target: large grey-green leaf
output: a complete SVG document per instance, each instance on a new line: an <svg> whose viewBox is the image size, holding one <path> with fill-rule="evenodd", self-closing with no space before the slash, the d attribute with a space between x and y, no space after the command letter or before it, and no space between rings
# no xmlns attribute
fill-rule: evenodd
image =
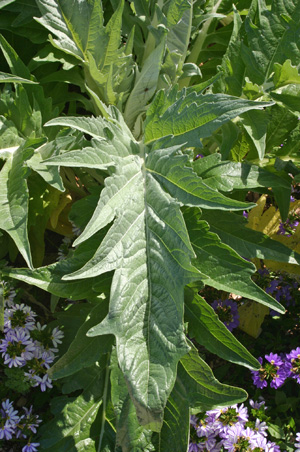
<svg viewBox="0 0 300 452"><path fill-rule="evenodd" d="M223 57L221 66L222 68L222 75L220 80L218 80L214 86L214 92L222 92L236 96L241 96L245 73L245 66L241 57L241 48L243 23L239 14L234 6L234 25L232 33L226 52Z"/></svg>
<svg viewBox="0 0 300 452"><path fill-rule="evenodd" d="M246 392L242 389L233 387L220 383L214 376L210 368L199 356L197 351L190 342L191 348L189 354L182 358L179 364L177 378L164 412L164 421L155 449L158 452L180 452L187 451L189 440L189 407L194 413L211 409L217 406L224 406L243 401L247 396Z"/></svg>
<svg viewBox="0 0 300 452"><path fill-rule="evenodd" d="M185 387L186 397L190 407L196 412L210 410L219 406L226 406L244 401L247 397L247 393L242 389L220 383L214 376L210 368L200 357L195 347L189 342L191 349L180 361L180 365L178 367L178 379L181 383L181 388Z"/></svg>
<svg viewBox="0 0 300 452"><path fill-rule="evenodd" d="M55 148L51 143L46 143L35 150L31 158L27 162L28 166L39 174L47 183L55 188L60 191L65 191L63 183L57 167L48 167L43 164L43 161L49 157L53 152ZM57 142L55 142L56 148L57 146Z"/></svg>
<svg viewBox="0 0 300 452"><path fill-rule="evenodd" d="M205 158L196 160L193 164L193 168L197 174L203 178L204 183L215 189L226 192L236 189L254 189L260 187L272 188L281 213L282 219L286 218L289 210L289 202L291 191L291 178L285 173L279 173L268 171L267 168L261 167L244 162L240 163L227 161L221 161L221 155L216 153Z"/></svg>
<svg viewBox="0 0 300 452"><path fill-rule="evenodd" d="M260 364L235 337L220 320L211 306L191 288L187 287L185 290L185 319L188 323L188 328L189 336L196 339L198 343L204 346L208 350L226 360L253 369L259 368Z"/></svg>
<svg viewBox="0 0 300 452"><path fill-rule="evenodd" d="M142 68L141 73L137 73L135 83L127 101L124 113L124 117L130 129L132 128L137 117L145 108L145 107L156 91L158 79L162 62L162 59L164 55L165 42L163 39L158 47L150 54Z"/></svg>
<svg viewBox="0 0 300 452"><path fill-rule="evenodd" d="M210 189L192 170L186 166L188 163L188 156L178 153L178 147L162 149L155 150L150 152L147 161L148 171L169 191L171 195L184 205L195 206L211 209L219 209L223 210L228 209L235 210L239 210L243 209L244 203L227 198L214 189ZM253 207L253 204L248 204L247 208Z"/></svg>
<svg viewBox="0 0 300 452"><path fill-rule="evenodd" d="M155 452L187 452L188 447L190 428L189 420L190 421L188 397L185 382L177 376L176 382L170 395L164 412L164 420L161 432L158 433L157 438L157 442L155 445Z"/></svg>
<svg viewBox="0 0 300 452"><path fill-rule="evenodd" d="M219 213L207 211L203 211L201 218L205 220L209 223L211 231L216 233L224 243L230 246L240 255L248 259L254 258L271 260L295 264L300 264L300 255L281 243L273 240L264 234L246 227L246 221L241 217L229 212L221 212Z"/></svg>
<svg viewBox="0 0 300 452"><path fill-rule="evenodd" d="M129 452L135 451L138 452L149 452L154 450L150 442L152 433L139 424L137 417L135 408L128 391L124 377L119 367L116 354L113 352L111 356L111 396L115 414L116 414L116 451Z"/></svg>
<svg viewBox="0 0 300 452"><path fill-rule="evenodd" d="M10 151L5 152L6 155L4 155L3 150L10 148L14 148L13 150L14 152L19 145L25 140L19 136L18 131L14 123L10 120L1 115L0 118L0 140L1 158L6 158L7 154L10 154Z"/></svg>
<svg viewBox="0 0 300 452"><path fill-rule="evenodd" d="M24 166L24 162L31 156L33 150L24 149L20 146L6 161L0 173L0 228L4 230L10 235L29 267L32 268L32 261L27 229L28 217L28 205L29 199L27 183L26 179L29 175L28 167Z"/></svg>
<svg viewBox="0 0 300 452"><path fill-rule="evenodd" d="M244 162L241 163L221 160L221 155L217 153L211 155L193 162L193 168L196 173L202 177L204 183L213 188L225 192L231 191L235 189L254 189L260 187L276 187L282 190L290 190L291 179L289 176L283 177L281 174L268 171L264 168L250 163Z"/></svg>
<svg viewBox="0 0 300 452"><path fill-rule="evenodd" d="M210 136L216 129L230 120L252 109L260 109L272 105L272 102L255 102L223 94L215 94L197 95L194 91L187 94L183 89L177 96L174 103L170 104L168 97L163 91L159 92L148 110L145 125L145 143L147 144L164 137L169 137L171 145L187 143L191 146L200 147L201 145L200 139ZM172 91L168 94L174 98L174 92Z"/></svg>
<svg viewBox="0 0 300 452"><path fill-rule="evenodd" d="M80 268L92 257L95 248L103 236L102 232L100 232L101 237L96 236L76 249L72 257L44 267L31 271L24 268L4 269L2 273L15 279L31 284L60 297L78 300L89 298L94 298L98 295L104 292L109 294L111 279L111 275L106 275L101 278L95 278L88 281L62 281L63 276Z"/></svg>
<svg viewBox="0 0 300 452"><path fill-rule="evenodd" d="M197 210L186 213L185 218L191 242L198 258L192 262L201 273L201 279L204 283L217 289L235 293L259 302L274 309L279 312L284 313L285 309L282 305L266 293L252 281L251 276L256 270L253 264L244 260L229 246L222 243L217 235L209 231L209 226L205 221L197 219Z"/></svg>
<svg viewBox="0 0 300 452"><path fill-rule="evenodd" d="M254 145L257 151L258 156L261 161L264 158L265 152L266 137L268 121L268 118L264 111L249 111L244 114L241 120L242 125L248 134Z"/></svg>
<svg viewBox="0 0 300 452"><path fill-rule="evenodd" d="M244 62L247 68L247 74L251 81L260 85L266 82L274 69L274 63L278 63L282 64L289 58L294 65L299 64L300 60L300 6L298 0L277 0L272 2L271 11L266 5L265 0L257 0L254 4L255 14L255 22L248 16L245 22L248 43L242 47L242 54Z"/></svg>
<svg viewBox="0 0 300 452"><path fill-rule="evenodd" d="M96 118L103 131L102 141L106 141L103 151L112 142L117 143L122 132L124 136L123 142L127 147L127 156L110 155L115 161L116 168L113 174L106 179L105 187L101 192L97 215L92 218L96 230L101 228L116 217L115 222L102 242L94 258L81 271L67 277L71 279L100 274L115 269L112 286L109 315L99 326L92 328L91 334L112 334L116 335L119 364L124 374L142 424L150 424L152 428L158 429L165 404L175 380L177 363L181 356L188 350L183 333L183 287L190 280L198 277L198 272L189 264L193 253L179 206L160 186L151 173L145 170L145 150L132 140L124 127L122 131L115 124L100 118ZM134 378L137 371L140 377Z"/></svg>
<svg viewBox="0 0 300 452"><path fill-rule="evenodd" d="M71 452L75 450L79 452L89 451L90 452L96 452L101 424L101 410L106 387L105 382L108 377L106 370L106 366L108 366L107 357L104 355L98 364L98 372L94 372L91 378L87 378L87 383L82 394L75 398L62 397L54 400L54 406L52 409L54 415L53 419L42 427L40 431L41 437L40 442L43 451L62 452ZM106 429L102 443L103 446L111 443L112 435L111 428L106 422Z"/></svg>
<svg viewBox="0 0 300 452"><path fill-rule="evenodd" d="M167 14L167 25L170 31L167 35L167 39L166 44L170 52L174 52L180 54L181 65L185 60L187 51L192 27L193 5L190 0L174 0L170 2Z"/></svg>
<svg viewBox="0 0 300 452"><path fill-rule="evenodd" d="M84 61L85 52L92 45L94 46L95 33L90 33L90 21L98 19L98 35L103 27L103 20L101 6L99 1L85 2L74 2L51 0L44 1L38 0L37 4L43 16L35 20L39 22L58 38L52 41L58 48Z"/></svg>
<svg viewBox="0 0 300 452"><path fill-rule="evenodd" d="M91 167L93 159L96 166L106 164L105 153L115 164L108 167L109 173L94 213L84 232L75 243L83 241L114 220L113 224L93 255L81 269L63 277L68 280L96 277L108 271L115 270L112 284L109 313L103 321L89 331L89 335L115 334L119 364L124 375L140 421L154 430L159 430L163 411L176 377L177 362L188 350L183 332L183 289L185 285L201 276L190 262L194 255L180 208L182 204L224 209L244 209L248 204L229 199L206 186L187 164L188 157L179 151L178 146L170 149L148 149L141 143L136 142L116 109L112 107L109 119L99 118L62 118L51 121L49 125L72 126L94 137L93 158L88 153L86 166ZM85 165L83 153L76 151L53 158L52 164Z"/></svg>
<svg viewBox="0 0 300 452"><path fill-rule="evenodd" d="M72 375L81 369L88 367L98 361L101 355L110 352L112 344L112 336L90 338L86 336L87 331L95 325L102 321L108 310L108 305L107 301L99 300L95 307L93 306L85 321L79 329L67 352L51 367L50 373L52 378L57 379Z"/></svg>

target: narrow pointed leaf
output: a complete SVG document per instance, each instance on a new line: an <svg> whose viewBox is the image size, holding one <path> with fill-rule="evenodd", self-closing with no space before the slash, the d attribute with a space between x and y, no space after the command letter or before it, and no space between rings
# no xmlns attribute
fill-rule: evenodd
<svg viewBox="0 0 300 452"><path fill-rule="evenodd" d="M37 82L27 79L10 74L5 73L0 71L0 83L19 83L36 84Z"/></svg>
<svg viewBox="0 0 300 452"><path fill-rule="evenodd" d="M140 74L138 74L137 79L128 99L126 105L124 113L124 117L130 129L132 128L137 117L143 110L156 91L157 84L162 62L162 59L164 55L165 41L163 40L157 48L150 54L145 63Z"/></svg>
<svg viewBox="0 0 300 452"><path fill-rule="evenodd" d="M26 180L29 174L28 168L22 164L32 155L32 150L25 150L20 146L8 159L4 165L0 173L0 229L4 230L10 235L29 267L32 268L32 264L30 246L28 238L27 226L28 220L28 206L29 198L27 184Z"/></svg>
<svg viewBox="0 0 300 452"><path fill-rule="evenodd" d="M198 343L202 345L211 352L228 361L253 369L258 369L261 365L235 337L219 319L217 315L211 306L191 288L187 287L185 290L185 319L188 323L189 336L196 339Z"/></svg>
<svg viewBox="0 0 300 452"><path fill-rule="evenodd" d="M92 237L91 242L86 242L76 249L72 257L44 267L31 271L25 268L7 269L3 269L3 274L15 279L34 285L57 296L77 300L94 297L104 292L109 293L111 279L111 275L106 275L100 279L95 279L87 281L74 281L66 282L61 280L63 276L82 267L86 261L92 257L95 244L99 242L99 237Z"/></svg>
<svg viewBox="0 0 300 452"><path fill-rule="evenodd" d="M201 218L209 223L211 231L216 233L224 243L230 246L240 255L248 259L254 258L274 260L275 261L294 264L300 263L300 255L283 244L272 239L263 233L247 228L247 222L241 217L232 213L228 212L217 213L203 210Z"/></svg>
<svg viewBox="0 0 300 452"><path fill-rule="evenodd" d="M68 350L51 368L49 373L53 379L57 379L72 375L82 369L90 366L97 362L102 354L109 353L112 345L112 336L90 338L86 336L87 331L96 324L103 320L108 310L108 302L100 299L96 306L93 306L85 321L78 331Z"/></svg>
<svg viewBox="0 0 300 452"><path fill-rule="evenodd" d="M200 357L195 347L191 345L191 350L180 361L178 368L178 379L181 383L181 387L184 387L186 392L186 397L192 409L200 411L210 410L222 406L226 406L244 401L247 397L247 393L242 389L220 383L214 376L210 368Z"/></svg>
<svg viewBox="0 0 300 452"><path fill-rule="evenodd" d="M160 433L158 433L158 439L155 450L157 452L186 452L188 448L190 429L190 419L188 398L185 384L178 376L166 406L164 413L164 422Z"/></svg>
<svg viewBox="0 0 300 452"><path fill-rule="evenodd" d="M48 0L46 1L38 0L37 4L43 16L41 18L35 19L57 37L52 42L60 49L82 60L86 57L86 51L93 50L97 45L99 53L102 44L101 35L104 34L103 29L103 17L101 3L99 0L93 0L90 2L82 2L76 1L71 3L65 0Z"/></svg>
<svg viewBox="0 0 300 452"><path fill-rule="evenodd" d="M169 191L171 195L184 205L195 206L211 209L211 208L222 209L241 210L245 208L249 208L254 207L254 204L248 204L227 198L216 190L210 188L189 168L184 165L189 161L187 155L178 154L177 147L168 149L161 149L150 152L147 162L148 170L154 177L160 181L165 188Z"/></svg>
<svg viewBox="0 0 300 452"><path fill-rule="evenodd" d="M130 397L124 377L118 365L116 353L113 352L111 356L111 391L112 401L117 420L116 421L116 449L121 448L122 452L130 452L134 450L148 452L155 450L151 444L151 438L152 432L139 424L134 405Z"/></svg>
<svg viewBox="0 0 300 452"><path fill-rule="evenodd" d="M172 104L168 100L168 95L158 94L152 103L147 113L147 117L145 125L145 143L147 144L164 137L169 137L172 141L172 145L182 144L188 142L189 146L193 146L197 147L201 146L200 139L210 136L214 131L231 119L253 109L260 109L272 105L272 102L255 102L235 97L222 94L215 94L197 95L194 91L187 94L183 89ZM173 91L169 94L173 96Z"/></svg>
<svg viewBox="0 0 300 452"><path fill-rule="evenodd" d="M251 81L260 85L266 82L268 78L274 70L274 63L284 64L285 60L290 59L293 65L298 65L300 61L299 51L300 41L299 35L300 27L300 9L298 0L290 0L284 1L280 0L272 2L271 11L267 7L264 0L258 0L255 4L256 8L255 15L256 23L254 24L249 16L246 18L245 25L247 36L248 45L243 45L242 50L242 56L247 69L247 74Z"/></svg>
<svg viewBox="0 0 300 452"><path fill-rule="evenodd" d="M253 282L251 276L256 270L254 265L240 257L233 249L222 243L217 235L209 231L209 226L205 221L197 219L197 211L192 212L185 217L192 245L198 258L193 262L195 266L201 273L201 279L204 283L217 289L235 293L259 302L274 309L279 312L284 313L285 311L284 307Z"/></svg>
<svg viewBox="0 0 300 452"><path fill-rule="evenodd" d="M62 451L70 452L75 450L81 452L87 451L96 452L98 443L101 418L98 414L102 406L105 387L107 357L104 355L99 364L98 371L93 373L92 378L88 378L85 388L82 394L75 398L68 398L62 397L55 402L60 404L55 412L52 420L43 426L40 432L41 436L40 442L43 451L61 452ZM107 424L107 430L108 436L104 439L103 443L109 441L109 427Z"/></svg>

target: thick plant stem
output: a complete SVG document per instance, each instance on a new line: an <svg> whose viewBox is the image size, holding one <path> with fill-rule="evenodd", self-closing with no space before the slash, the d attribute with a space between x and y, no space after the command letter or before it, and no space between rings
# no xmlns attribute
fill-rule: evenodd
<svg viewBox="0 0 300 452"><path fill-rule="evenodd" d="M198 36L191 52L186 61L188 63L192 63L197 64L198 58L201 51L203 47L205 40L207 36L207 33L214 17L212 17L206 21L198 35ZM183 79L179 82L179 88L181 89L190 85L191 77L188 77ZM218 1L211 11L211 14L215 14L217 11L219 7L222 2L222 0L218 0Z"/></svg>
<svg viewBox="0 0 300 452"><path fill-rule="evenodd" d="M97 452L101 452L102 448L101 447L105 429L106 415L107 396L108 390L108 385L110 372L110 368L107 364L105 375L104 390L102 401L103 401L102 406L102 417L100 434L99 439L99 443L98 447ZM108 357L108 361L109 361L110 355L109 353Z"/></svg>

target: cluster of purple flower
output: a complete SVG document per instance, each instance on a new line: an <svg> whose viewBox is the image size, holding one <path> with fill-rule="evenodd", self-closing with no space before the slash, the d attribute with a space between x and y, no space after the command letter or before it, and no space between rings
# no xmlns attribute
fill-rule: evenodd
<svg viewBox="0 0 300 452"><path fill-rule="evenodd" d="M277 232L278 235L283 235L287 237L291 237L296 231L296 230L300 223L300 217L299 213L295 212L291 212L285 222L280 221L279 228Z"/></svg>
<svg viewBox="0 0 300 452"><path fill-rule="evenodd" d="M24 368L24 375L33 387L40 386L41 391L45 391L47 387L51 388L52 384L47 372L55 358L55 354L58 350L56 345L60 344L63 337L63 332L57 327L48 332L46 325L42 326L35 320L36 314L30 307L23 304L6 303L7 305L4 312L4 337L0 342L0 351L4 360L4 364L10 367L20 367Z"/></svg>
<svg viewBox="0 0 300 452"><path fill-rule="evenodd" d="M258 452L262 451L273 452L280 452L279 446L273 442L267 440L267 422L259 420L259 413L265 409L264 402L255 402L250 399L251 412L253 419L249 417L248 408L241 404L240 406L236 405L226 408L212 410L208 411L200 417L192 416L190 422L192 427L191 437L191 441L189 445L189 452L203 452L208 451L212 452L227 451L231 452L238 451L253 451Z"/></svg>
<svg viewBox="0 0 300 452"><path fill-rule="evenodd" d="M297 348L284 356L280 356L277 354L270 353L269 355L265 355L265 363L260 356L258 359L262 367L257 371L251 371L254 385L261 389L268 386L268 382L270 382L270 387L277 389L284 383L287 378L294 378L300 385L300 347Z"/></svg>
<svg viewBox="0 0 300 452"><path fill-rule="evenodd" d="M299 294L299 282L287 275L277 274L271 274L266 268L257 270L258 275L257 284L264 288L267 293L271 295L279 302L283 303L287 306L291 305L295 305L295 299Z"/></svg>
<svg viewBox="0 0 300 452"><path fill-rule="evenodd" d="M219 299L214 301L211 305L215 311L218 315L220 320L225 324L229 331L231 331L239 325L239 319L238 306L236 302L231 299L227 299L223 300Z"/></svg>
<svg viewBox="0 0 300 452"><path fill-rule="evenodd" d="M31 442L32 434L37 433L37 428L41 420L39 420L39 416L32 413L32 405L29 410L23 406L24 414L19 415L18 410L14 410L13 403L8 400L2 402L0 409L0 440L22 439L26 439L27 444L22 448L22 452L35 452L40 444Z"/></svg>

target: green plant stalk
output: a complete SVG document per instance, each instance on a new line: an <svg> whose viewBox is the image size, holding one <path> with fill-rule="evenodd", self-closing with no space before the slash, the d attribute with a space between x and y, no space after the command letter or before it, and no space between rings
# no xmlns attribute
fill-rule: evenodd
<svg viewBox="0 0 300 452"><path fill-rule="evenodd" d="M212 17L206 21L198 35L198 36L191 52L188 57L186 61L188 63L192 63L197 64L198 58L200 53L202 49L210 26L214 18ZM184 87L188 87L190 83L192 77L187 77L179 81L179 88L181 89ZM214 7L211 12L212 14L216 13L219 7L222 2L222 0L218 0L218 1Z"/></svg>
<svg viewBox="0 0 300 452"><path fill-rule="evenodd" d="M101 424L101 428L100 432L99 441L97 452L101 452L102 441L103 439L105 429L106 415L107 396L108 390L108 385L109 379L110 369L109 365L107 365L105 375L105 380L103 398L102 397L103 404L102 417ZM110 355L109 353L108 356L108 360L109 362Z"/></svg>

